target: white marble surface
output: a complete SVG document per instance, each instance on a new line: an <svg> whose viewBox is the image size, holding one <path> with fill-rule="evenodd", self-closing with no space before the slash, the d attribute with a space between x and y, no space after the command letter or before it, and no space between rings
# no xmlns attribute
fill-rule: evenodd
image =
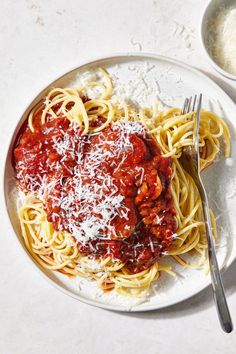
<svg viewBox="0 0 236 354"><path fill-rule="evenodd" d="M211 68L202 51L199 40L199 18L207 2L203 0L85 0L0 0L0 49L1 67L0 90L1 103L0 108L0 126L1 177L3 173L3 156L12 131L24 108L45 85L61 74L89 59L114 52L137 51L152 52L176 58L193 65L206 73L220 84L235 101L236 99L235 82L222 78ZM1 189L0 232L1 242L0 255L0 354L64 354L123 353L127 354L194 353L235 353L236 341L235 333L226 336L220 329L213 303L210 288L195 297L176 306L156 312L139 314L118 314L91 307L75 301L52 288L37 274L20 251L6 217ZM236 322L236 283L235 279L236 263L234 263L223 277L233 318Z"/></svg>

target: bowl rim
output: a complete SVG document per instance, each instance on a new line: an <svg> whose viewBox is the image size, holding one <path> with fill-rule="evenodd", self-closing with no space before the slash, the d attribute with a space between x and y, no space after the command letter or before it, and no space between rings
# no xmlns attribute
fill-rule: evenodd
<svg viewBox="0 0 236 354"><path fill-rule="evenodd" d="M236 80L236 73L235 75L230 73L225 70L215 62L209 53L204 40L203 27L203 26L208 19L210 19L206 15L209 8L214 2L214 0L209 0L206 5L202 13L200 21L200 38L201 46L205 54L205 55L212 66L216 71L225 77L230 79L232 80ZM224 1L225 3L227 2L225 1Z"/></svg>

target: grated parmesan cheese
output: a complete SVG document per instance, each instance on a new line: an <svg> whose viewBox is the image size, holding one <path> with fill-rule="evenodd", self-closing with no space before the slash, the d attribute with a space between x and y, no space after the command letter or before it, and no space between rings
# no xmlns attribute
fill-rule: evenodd
<svg viewBox="0 0 236 354"><path fill-rule="evenodd" d="M236 75L236 2L235 5L230 7L220 8L213 20L209 21L208 28L207 48L208 48L210 54L214 60L220 67L226 71L231 74Z"/></svg>
<svg viewBox="0 0 236 354"><path fill-rule="evenodd" d="M51 214L53 222L56 222L60 216L59 230L68 230L81 244L86 245L87 241L99 239L101 240L110 239L115 233L115 229L112 221L117 217L125 220L129 220L129 209L124 203L124 196L120 194L112 176L104 172L102 165L105 161L114 163L114 159L123 155L122 159L115 167L114 171L118 170L120 166L124 161L127 153L135 148L130 139L130 135L135 133L144 136L146 133L144 127L138 122L133 122L123 121L112 126L112 132L120 132L115 140L109 140L104 134L99 134L95 145L91 145L89 150L84 151L84 140L73 141L76 131L74 137L62 131L62 136L59 138L53 138L53 147L61 157L61 164L64 157L69 155L78 162L71 172L72 176L65 179L55 180L45 185L44 181L39 181L43 184L39 187L38 195L49 200L52 206L60 209L60 215L56 211ZM60 194L54 193L58 184L60 184ZM109 149L103 148L109 144ZM91 142L88 138L87 144Z"/></svg>

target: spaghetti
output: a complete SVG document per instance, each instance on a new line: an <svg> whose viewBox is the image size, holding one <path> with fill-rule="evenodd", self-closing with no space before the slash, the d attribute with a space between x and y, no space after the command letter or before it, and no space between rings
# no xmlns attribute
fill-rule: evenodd
<svg viewBox="0 0 236 354"><path fill-rule="evenodd" d="M110 76L104 69L100 69L103 80L92 82L78 89L58 88L51 90L43 103L39 103L31 112L28 119L28 126L19 141L14 151L17 178L24 197L19 212L19 219L25 244L32 257L44 268L58 271L69 276L84 276L97 280L99 286L105 291L113 289L122 294L130 296L143 296L163 271L173 275L172 269L161 264L161 257L171 256L181 265L191 267L201 267L205 259L206 242L201 201L194 181L183 169L178 160L181 155L183 147L193 145L193 112L183 115L178 107L159 112L158 107L137 110L124 102L112 103L112 84ZM199 130L200 138L199 142L202 170L210 165L215 159L220 149L221 137L225 144L225 157L230 155L230 137L228 127L222 119L213 113L202 110ZM184 255L193 252L199 254L201 260L196 264L190 264L184 259ZM99 93L97 98L89 99L88 92L92 87ZM212 213L212 223L215 235L216 231L215 219Z"/></svg>

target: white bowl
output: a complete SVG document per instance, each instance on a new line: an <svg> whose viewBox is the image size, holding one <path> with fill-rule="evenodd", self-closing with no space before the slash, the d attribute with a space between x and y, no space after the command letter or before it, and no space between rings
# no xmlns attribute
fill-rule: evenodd
<svg viewBox="0 0 236 354"><path fill-rule="evenodd" d="M236 0L211 0L207 5L203 13L201 21L201 29L200 27L201 33L200 31L201 42L206 55L211 64L214 68L216 70L221 74L228 78L233 79L231 80L236 80L236 75L230 73L225 70L220 66L219 66L211 55L207 46L207 41L209 32L208 31L208 24L211 19L215 16L220 7L224 7L225 6L229 7L233 3L236 7Z"/></svg>

